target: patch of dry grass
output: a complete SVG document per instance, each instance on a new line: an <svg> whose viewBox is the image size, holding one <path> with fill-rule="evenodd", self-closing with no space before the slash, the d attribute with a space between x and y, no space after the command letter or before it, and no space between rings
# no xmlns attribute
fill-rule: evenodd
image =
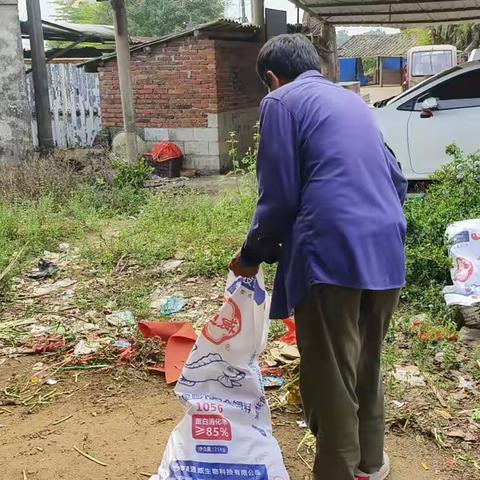
<svg viewBox="0 0 480 480"><path fill-rule="evenodd" d="M89 149L87 150L58 150L47 156L34 155L31 159L17 165L10 165L0 164L0 199L10 201L37 200L45 194L50 195L57 199L63 199L74 190L82 185L91 185L98 182L109 183L113 180L114 172L112 165L107 153L102 149Z"/></svg>

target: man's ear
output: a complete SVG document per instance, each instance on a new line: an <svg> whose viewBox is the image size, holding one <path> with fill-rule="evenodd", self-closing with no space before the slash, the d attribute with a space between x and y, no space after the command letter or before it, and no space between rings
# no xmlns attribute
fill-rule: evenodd
<svg viewBox="0 0 480 480"><path fill-rule="evenodd" d="M266 73L266 78L270 92L276 90L282 86L283 84L279 78L270 70L269 69Z"/></svg>

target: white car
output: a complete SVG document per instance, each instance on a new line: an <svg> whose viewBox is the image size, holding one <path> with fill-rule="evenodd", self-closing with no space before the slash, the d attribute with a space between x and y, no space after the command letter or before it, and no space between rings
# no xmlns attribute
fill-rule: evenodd
<svg viewBox="0 0 480 480"><path fill-rule="evenodd" d="M377 102L374 106L375 117L386 142L395 154L407 179L413 181L427 179L450 160L445 151L446 146L455 143L467 154L474 153L480 150L480 60L459 65L430 78L413 88L392 99Z"/></svg>

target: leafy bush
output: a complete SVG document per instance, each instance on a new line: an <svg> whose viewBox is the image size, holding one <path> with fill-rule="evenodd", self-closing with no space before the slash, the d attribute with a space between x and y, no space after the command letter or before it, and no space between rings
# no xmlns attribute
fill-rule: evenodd
<svg viewBox="0 0 480 480"><path fill-rule="evenodd" d="M405 300L421 307L429 309L434 313L441 316L449 316L441 292L444 285L450 283L450 276L449 272L450 262L445 241L445 231L448 225L457 221L480 217L480 154L464 156L461 150L452 145L447 148L447 152L453 159L436 174L423 199L411 199L407 202L405 211L408 222L407 247L407 288L404 294Z"/></svg>
<svg viewBox="0 0 480 480"><path fill-rule="evenodd" d="M114 181L115 185L120 188L127 187L137 190L144 188L146 182L154 172L154 170L144 159L140 159L136 164L131 165L122 161L115 162L114 166L117 170L117 174Z"/></svg>

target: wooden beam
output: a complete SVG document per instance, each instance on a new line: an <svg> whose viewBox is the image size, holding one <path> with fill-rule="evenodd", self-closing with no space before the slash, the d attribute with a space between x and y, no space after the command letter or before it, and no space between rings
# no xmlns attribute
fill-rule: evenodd
<svg viewBox="0 0 480 480"><path fill-rule="evenodd" d="M430 19L420 20L399 20L386 21L386 19L369 21L361 20L357 20L353 21L348 19L348 17L342 17L344 20L332 20L332 16L328 21L333 24L350 26L357 25L377 25L381 26L396 25L432 25L449 23L454 24L465 22L477 22L480 18L480 9L478 17L468 16L470 17L457 17L435 20ZM323 18L317 13L313 15L319 18ZM360 17L363 15L350 15Z"/></svg>
<svg viewBox="0 0 480 480"><path fill-rule="evenodd" d="M343 10L340 12L326 12L322 11L321 14L322 17L327 19L331 17L362 16L375 16L388 15L392 16L397 15L417 15L426 13L424 10L408 10L391 11L387 10L383 11L357 12L346 12ZM442 9L440 8L428 11L428 14L455 13L461 12L465 11L465 8L456 7L454 8L449 7ZM480 12L480 6L479 9Z"/></svg>
<svg viewBox="0 0 480 480"><path fill-rule="evenodd" d="M368 8L370 6L409 5L419 6L423 3L453 3L462 1L464 0L433 0L430 2L421 2L409 0L396 0L395 2L391 2L384 0L374 0L366 2L358 0L344 1L340 1L324 2L312 4L304 4L300 1L297 2L301 8L308 8L310 9L315 8L354 7ZM470 10L470 8L464 8L464 10Z"/></svg>

